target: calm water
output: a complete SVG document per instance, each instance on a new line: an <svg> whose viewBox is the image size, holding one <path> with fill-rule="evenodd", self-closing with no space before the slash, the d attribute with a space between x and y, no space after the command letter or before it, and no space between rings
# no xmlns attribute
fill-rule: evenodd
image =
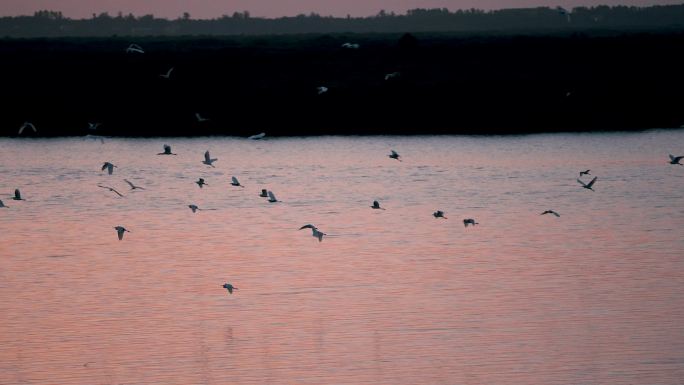
<svg viewBox="0 0 684 385"><path fill-rule="evenodd" d="M111 139L103 143L78 139L22 140L0 139L0 196L9 208L0 210L0 384L655 384L683 384L684 366L684 167L667 164L667 153L684 155L684 130L637 133L544 135L517 137L339 137L274 139L258 142L232 138ZM599 178L592 193L574 180L586 168ZM329 235L320 243L299 226L312 222ZM257 194L263 187L273 190L282 203L270 204ZM214 169L200 163L207 148L218 160ZM104 160L118 165L111 177L99 170ZM120 189L125 199L97 187L98 182ZM178 156L155 156L168 142ZM130 230L120 242L113 227L121 224ZM462 218L475 217L481 225L464 229ZM9 198L17 186L27 200L20 203ZM231 282L240 289L229 297L222 283ZM124 177L147 190L129 192ZM403 163L387 158L390 148L401 153ZM216 210L191 213L188 203ZM538 215L548 208L560 212L561 218ZM432 211L444 210L448 220L433 219ZM234 174L247 188L229 186ZM193 182L202 176L210 186L201 189ZM369 209L375 198L388 210Z"/></svg>

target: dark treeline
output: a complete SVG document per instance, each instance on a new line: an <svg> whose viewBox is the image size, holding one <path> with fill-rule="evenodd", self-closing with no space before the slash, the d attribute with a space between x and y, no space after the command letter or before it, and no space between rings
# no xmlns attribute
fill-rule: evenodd
<svg viewBox="0 0 684 385"><path fill-rule="evenodd" d="M387 34L341 34L195 38L191 37L15 39L0 40L0 107L0 135L14 135L25 120L37 126L40 135L232 135L245 136L264 131L269 135L480 133L516 133L579 130L621 130L681 126L684 122L684 73L681 69L684 43L684 32L667 33L519 35ZM145 53L125 52L130 43L138 43ZM88 122L102 124L95 133L88 130ZM344 42L358 43L359 49L341 48ZM211 120L198 123L195 113ZM173 67L168 80L160 76ZM319 95L320 85L329 90Z"/></svg>
<svg viewBox="0 0 684 385"><path fill-rule="evenodd" d="M600 29L623 30L627 29L680 28L684 25L684 5L638 7L616 6L579 7L568 11L561 8L547 8L511 9L484 11L475 9L451 11L444 9L411 9L405 14L396 14L383 11L372 17L336 17L313 14L271 19L250 17L249 12L239 12L208 20L195 20L187 13L174 20L156 18L152 15L140 16L102 13L89 19L70 19L55 11L38 11L32 16L6 17L0 18L0 36L12 37L141 36L230 35L255 35L321 33L359 33L442 32L523 31L551 31Z"/></svg>

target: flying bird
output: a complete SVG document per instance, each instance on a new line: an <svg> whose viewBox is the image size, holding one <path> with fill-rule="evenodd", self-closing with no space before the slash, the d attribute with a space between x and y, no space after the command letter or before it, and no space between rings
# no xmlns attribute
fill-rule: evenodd
<svg viewBox="0 0 684 385"><path fill-rule="evenodd" d="M543 212L539 215L551 214L556 216L557 217L561 217L559 216L561 215L556 212L552 210L547 210Z"/></svg>
<svg viewBox="0 0 684 385"><path fill-rule="evenodd" d="M374 202L373 200L373 205L369 207L373 208L371 209L376 209L385 210L385 208L380 207L380 205L378 201L376 199Z"/></svg>
<svg viewBox="0 0 684 385"><path fill-rule="evenodd" d="M391 154L388 155L389 158L394 159L401 161L400 156L395 150L391 150Z"/></svg>
<svg viewBox="0 0 684 385"><path fill-rule="evenodd" d="M318 95L320 95L327 92L328 90L328 88L324 86L319 86L318 88L317 86L317 91Z"/></svg>
<svg viewBox="0 0 684 385"><path fill-rule="evenodd" d="M2 201L1 199L0 201L0 208L9 208L9 206L5 206L3 202Z"/></svg>
<svg viewBox="0 0 684 385"><path fill-rule="evenodd" d="M470 218L463 220L464 226L467 227L468 225L472 225L474 226L478 224L474 219Z"/></svg>
<svg viewBox="0 0 684 385"><path fill-rule="evenodd" d="M164 74L160 74L159 76L165 79L169 79L173 70L174 70L174 67L172 67Z"/></svg>
<svg viewBox="0 0 684 385"><path fill-rule="evenodd" d="M139 186L134 185L133 183L126 179L123 180L131 187L131 190L142 189L140 190L145 190L145 189Z"/></svg>
<svg viewBox="0 0 684 385"><path fill-rule="evenodd" d="M11 198L14 200L23 200L21 196L20 190L15 188L14 197Z"/></svg>
<svg viewBox="0 0 684 385"><path fill-rule="evenodd" d="M262 139L267 135L264 132L254 135L248 137L248 139L253 140L258 140Z"/></svg>
<svg viewBox="0 0 684 385"><path fill-rule="evenodd" d="M273 192L269 190L267 193L268 193L268 198L269 196L268 202L272 203L279 202L276 198Z"/></svg>
<svg viewBox="0 0 684 385"><path fill-rule="evenodd" d="M396 78L400 76L400 73L398 72L392 72L394 73L389 73L385 75L384 80L387 81Z"/></svg>
<svg viewBox="0 0 684 385"><path fill-rule="evenodd" d="M115 193L121 197L125 197L122 194L112 187L99 184L97 186L104 189L108 189L110 191Z"/></svg>
<svg viewBox="0 0 684 385"><path fill-rule="evenodd" d="M588 169L584 171L580 171L579 173L579 177L582 177L584 175L591 175L589 169Z"/></svg>
<svg viewBox="0 0 684 385"><path fill-rule="evenodd" d="M145 53L141 46L140 46L136 44L130 44L128 48L126 49L126 53L138 53L142 54Z"/></svg>
<svg viewBox="0 0 684 385"><path fill-rule="evenodd" d="M211 158L210 155L209 150L207 150L204 155L204 161L202 161L202 163L212 167L216 167L213 164L213 162L217 161L219 159L215 158Z"/></svg>
<svg viewBox="0 0 684 385"><path fill-rule="evenodd" d="M319 242L321 242L324 235L326 235L326 234L320 231L319 231L317 227L311 224L307 224L299 228L299 230L310 228L312 231L312 236L318 238Z"/></svg>
<svg viewBox="0 0 684 385"><path fill-rule="evenodd" d="M677 164L682 165L680 162L683 158L684 160L684 156L676 156L676 157L671 154L669 154L670 162L670 164Z"/></svg>
<svg viewBox="0 0 684 385"><path fill-rule="evenodd" d="M222 287L228 290L229 294L232 294L233 292L233 290L238 290L238 288L229 283L225 283Z"/></svg>
<svg viewBox="0 0 684 385"><path fill-rule="evenodd" d="M130 232L130 231L121 226L117 226L113 228L117 231L118 239L121 240L122 240L124 235L124 232Z"/></svg>
<svg viewBox="0 0 684 385"><path fill-rule="evenodd" d="M92 123L88 122L88 129L92 130L96 130L101 124L102 123Z"/></svg>
<svg viewBox="0 0 684 385"><path fill-rule="evenodd" d="M178 155L176 154L171 152L171 146L164 144L163 146L164 150L165 151L161 153L157 153L157 155Z"/></svg>
<svg viewBox="0 0 684 385"><path fill-rule="evenodd" d="M196 211L201 210L197 205L191 204L187 206L193 211L191 212L196 213Z"/></svg>
<svg viewBox="0 0 684 385"><path fill-rule="evenodd" d="M118 167L109 162L104 162L104 163L101 169L103 171L106 169L109 175L112 175L113 171L113 168Z"/></svg>
<svg viewBox="0 0 684 385"><path fill-rule="evenodd" d="M205 182L203 178L199 178L195 183L197 183L200 188L203 188L204 185L209 185L206 183Z"/></svg>
<svg viewBox="0 0 684 385"><path fill-rule="evenodd" d="M583 188L588 189L594 191L592 187L596 181L598 177L594 177L590 182L586 184L582 181L579 179L577 179L577 182L581 184Z"/></svg>
<svg viewBox="0 0 684 385"><path fill-rule="evenodd" d="M234 176L232 176L232 180L231 185L233 186L240 187L244 188L244 186L240 184L240 183L236 177Z"/></svg>
<svg viewBox="0 0 684 385"><path fill-rule="evenodd" d="M440 210L437 211L433 213L433 215L436 218L441 218L448 219L448 218L444 216L444 212Z"/></svg>
<svg viewBox="0 0 684 385"><path fill-rule="evenodd" d="M260 195L258 196L263 197L268 197L268 194L267 189L262 189Z"/></svg>
<svg viewBox="0 0 684 385"><path fill-rule="evenodd" d="M202 123L203 122L209 121L210 119L202 117L199 113L196 113L195 116L198 122Z"/></svg>
<svg viewBox="0 0 684 385"><path fill-rule="evenodd" d="M36 132L37 134L37 128L31 123L27 121L28 122L24 122L18 131L18 134L21 135L26 128L31 128L35 134Z"/></svg>
<svg viewBox="0 0 684 385"><path fill-rule="evenodd" d="M357 43L353 43L345 42L347 43L343 43L341 47L343 48L352 49L356 49L360 48L360 45Z"/></svg>

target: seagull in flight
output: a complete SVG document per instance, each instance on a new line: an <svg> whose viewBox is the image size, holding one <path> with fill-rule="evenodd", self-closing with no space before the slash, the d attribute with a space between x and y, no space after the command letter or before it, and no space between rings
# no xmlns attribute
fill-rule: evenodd
<svg viewBox="0 0 684 385"><path fill-rule="evenodd" d="M160 74L159 76L165 79L169 79L173 70L174 70L174 67L172 67L164 74Z"/></svg>
<svg viewBox="0 0 684 385"><path fill-rule="evenodd" d="M11 198L14 200L23 200L21 196L20 190L15 188L14 197Z"/></svg>
<svg viewBox="0 0 684 385"><path fill-rule="evenodd" d="M395 150L391 150L391 154L388 155L389 158L394 159L401 161L400 156Z"/></svg>
<svg viewBox="0 0 684 385"><path fill-rule="evenodd" d="M310 228L312 231L312 236L318 238L319 242L321 242L324 235L326 235L326 234L320 231L319 231L317 227L311 224L307 224L299 228L299 230Z"/></svg>
<svg viewBox="0 0 684 385"><path fill-rule="evenodd" d="M551 214L556 216L557 217L561 217L559 216L561 215L556 212L552 210L547 210L543 212L539 215Z"/></svg>
<svg viewBox="0 0 684 385"><path fill-rule="evenodd" d="M193 211L191 212L196 213L196 211L202 211L213 210L217 210L215 209L202 209L198 207L198 206L194 204L191 204L187 206Z"/></svg>
<svg viewBox="0 0 684 385"><path fill-rule="evenodd" d="M268 198L269 196L268 202L273 203L279 202L272 191L269 190L267 193L268 193Z"/></svg>
<svg viewBox="0 0 684 385"><path fill-rule="evenodd" d="M141 46L140 46L136 44L130 44L128 48L126 49L126 53L138 53L142 54L145 53Z"/></svg>
<svg viewBox="0 0 684 385"><path fill-rule="evenodd" d="M176 154L171 152L171 146L167 145L169 144L163 144L164 152L156 154L159 155L178 155Z"/></svg>
<svg viewBox="0 0 684 385"><path fill-rule="evenodd" d="M433 215L435 218L439 218L448 219L448 218L444 216L444 212L440 210L437 211L433 213Z"/></svg>
<svg viewBox="0 0 684 385"><path fill-rule="evenodd" d="M134 185L133 183L126 179L123 180L131 187L131 190L142 189L140 190L144 190L146 189L139 186Z"/></svg>
<svg viewBox="0 0 684 385"><path fill-rule="evenodd" d="M108 189L108 190L113 192L120 196L121 197L125 197L122 194L112 187L99 184L97 186L104 189Z"/></svg>
<svg viewBox="0 0 684 385"><path fill-rule="evenodd" d="M463 220L464 226L467 227L468 225L472 225L474 226L478 224L474 219L470 218Z"/></svg>
<svg viewBox="0 0 684 385"><path fill-rule="evenodd" d="M18 131L18 135L21 135L26 128L31 128L35 134L36 132L37 134L37 128L31 123L27 121L22 124Z"/></svg>
<svg viewBox="0 0 684 385"><path fill-rule="evenodd" d="M240 183L236 177L234 176L232 176L232 180L231 185L233 186L240 187L244 188L244 186L240 184Z"/></svg>
<svg viewBox="0 0 684 385"><path fill-rule="evenodd" d="M583 188L588 189L594 191L592 187L596 181L598 177L594 177L590 182L585 184L584 182L579 179L577 179L577 182L581 184Z"/></svg>
<svg viewBox="0 0 684 385"><path fill-rule="evenodd" d="M117 226L113 228L117 231L118 239L121 240L122 240L124 235L124 232L131 232L122 226Z"/></svg>
<svg viewBox="0 0 684 385"><path fill-rule="evenodd" d="M398 72L394 72L385 75L384 80L387 81L396 78L400 76L400 73Z"/></svg>
<svg viewBox="0 0 684 385"><path fill-rule="evenodd" d="M258 196L263 197L268 197L268 194L267 189L262 189L260 195Z"/></svg>
<svg viewBox="0 0 684 385"><path fill-rule="evenodd" d="M317 86L317 91L318 95L320 95L327 92L328 90L328 88L324 86L319 86L318 88Z"/></svg>
<svg viewBox="0 0 684 385"><path fill-rule="evenodd" d="M9 206L5 206L3 202L2 201L1 199L0 201L0 208L9 208Z"/></svg>
<svg viewBox="0 0 684 385"><path fill-rule="evenodd" d="M109 162L104 162L104 163L101 169L103 171L106 169L109 175L112 175L113 171L113 168L118 167Z"/></svg>
<svg viewBox="0 0 684 385"><path fill-rule="evenodd" d="M199 178L195 183L197 183L200 188L203 188L203 185L209 185L206 183L205 182L203 178Z"/></svg>
<svg viewBox="0 0 684 385"><path fill-rule="evenodd" d="M671 154L669 154L670 162L670 164L677 164L681 165L683 164L679 162L683 159L684 159L684 156L674 156Z"/></svg>
<svg viewBox="0 0 684 385"><path fill-rule="evenodd" d="M226 289L228 290L229 294L232 294L233 292L233 290L238 290L238 288L229 283L225 283L221 286Z"/></svg>
<svg viewBox="0 0 684 385"><path fill-rule="evenodd" d="M217 158L211 158L210 155L209 150L207 150L204 155L204 161L202 161L202 163L212 167L215 167L212 163L218 160Z"/></svg>
<svg viewBox="0 0 684 385"><path fill-rule="evenodd" d="M200 114L201 113L196 113L195 116L198 122L200 123L205 122L210 120L210 119L202 117Z"/></svg>
<svg viewBox="0 0 684 385"><path fill-rule="evenodd" d="M583 175L591 175L589 169L588 169L584 171L580 171L579 174L580 179Z"/></svg>
<svg viewBox="0 0 684 385"><path fill-rule="evenodd" d="M253 140L259 140L265 137L267 135L264 132L254 135L248 137L248 139Z"/></svg>
<svg viewBox="0 0 684 385"><path fill-rule="evenodd" d="M385 210L385 208L380 207L380 205L378 201L376 199L374 202L373 200L373 205L369 207L373 208L371 209L376 209Z"/></svg>
<svg viewBox="0 0 684 385"><path fill-rule="evenodd" d="M96 123L92 123L88 122L88 129L93 130L95 130L102 124L97 122Z"/></svg>

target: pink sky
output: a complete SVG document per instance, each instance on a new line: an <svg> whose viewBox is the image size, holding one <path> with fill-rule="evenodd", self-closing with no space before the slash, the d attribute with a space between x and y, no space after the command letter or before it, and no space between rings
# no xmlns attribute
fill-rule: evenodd
<svg viewBox="0 0 684 385"><path fill-rule="evenodd" d="M486 9L511 8L546 6L552 7L559 6L570 8L577 6L588 6L601 4L612 5L629 5L642 6L658 4L678 4L682 1L672 0L651 1L647 0L560 0L554 1L532 0L344 0L194 0L190 1L176 0L1 0L0 5L0 16L27 15L42 9L61 11L68 17L77 18L89 17L93 13L109 12L114 15L120 11L126 14L131 13L136 15L151 14L160 17L175 18L188 11L193 18L212 18L238 11L248 10L254 16L275 17L314 12L324 15L343 16L349 14L353 16L365 16L375 14L381 9L402 13L408 9L419 8L448 8L452 10L473 8Z"/></svg>

